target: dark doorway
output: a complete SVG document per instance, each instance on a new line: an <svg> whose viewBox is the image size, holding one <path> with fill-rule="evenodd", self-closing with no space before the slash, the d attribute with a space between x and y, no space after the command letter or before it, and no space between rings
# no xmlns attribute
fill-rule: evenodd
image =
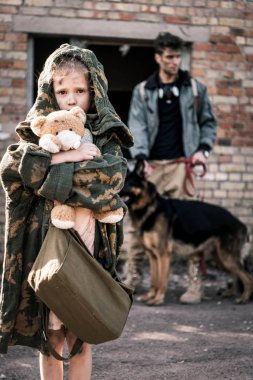
<svg viewBox="0 0 253 380"><path fill-rule="evenodd" d="M94 52L104 67L106 76L108 77L109 87L108 95L117 112L125 123L127 122L128 112L133 89L135 85L145 79L154 71L156 66L153 57L153 51L152 47L135 46L125 45L106 45L92 44L87 47L94 51Z"/></svg>

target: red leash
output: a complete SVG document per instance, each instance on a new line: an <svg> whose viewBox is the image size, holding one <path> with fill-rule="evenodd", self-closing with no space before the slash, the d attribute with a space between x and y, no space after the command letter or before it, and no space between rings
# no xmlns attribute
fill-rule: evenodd
<svg viewBox="0 0 253 380"><path fill-rule="evenodd" d="M183 157L182 162L185 162L186 166L186 174L184 184L184 192L190 197L194 197L196 194L196 190L194 184L193 176L197 176L201 177L205 176L205 175L207 171L206 165L203 163L199 163L193 164L192 162L192 158L190 157L188 158L184 158ZM202 173L200 174L198 174L192 169L196 166L202 166ZM193 192L190 191L188 187L189 185L193 191Z"/></svg>
<svg viewBox="0 0 253 380"><path fill-rule="evenodd" d="M193 157L189 157L185 158L181 158L169 161L168 164L183 163L185 163L186 167L186 173L184 183L184 191L189 197L193 197L196 195L196 191L194 183L193 176L197 176L202 177L207 173L207 169L205 164L203 163L194 163L193 165L192 158ZM197 174L193 169L197 166L201 166L202 170L201 174ZM161 165L157 163L155 164L150 164L152 168L156 169L155 168L160 166ZM192 191L190 191L189 186L191 187Z"/></svg>

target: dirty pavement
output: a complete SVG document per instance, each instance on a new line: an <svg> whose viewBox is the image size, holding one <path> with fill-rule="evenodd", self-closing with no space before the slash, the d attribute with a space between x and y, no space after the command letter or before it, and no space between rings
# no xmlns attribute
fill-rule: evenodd
<svg viewBox="0 0 253 380"><path fill-rule="evenodd" d="M220 296L218 290L225 287L228 279L224 273L216 270L212 270L205 282L205 299L200 305L179 305L178 298L182 292L186 274L178 273L172 274L167 297L164 306L150 307L139 303L135 300L125 329L121 337L117 340L93 347L93 380L227 380L253 380L253 301L245 305L235 305L231 299L225 299ZM11 347L7 355L0 355L0 379L15 380L39 380L38 352L29 348L19 347ZM67 370L68 364L64 364L66 375L63 379L67 379ZM145 281L144 286L148 286L148 277Z"/></svg>

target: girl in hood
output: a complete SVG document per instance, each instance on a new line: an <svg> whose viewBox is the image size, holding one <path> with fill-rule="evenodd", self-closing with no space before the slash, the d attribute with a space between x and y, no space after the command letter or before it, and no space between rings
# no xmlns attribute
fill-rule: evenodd
<svg viewBox="0 0 253 380"><path fill-rule="evenodd" d="M41 379L63 379L63 365L50 354L47 340L43 331L45 316L49 314L48 334L51 345L58 353L62 355L65 338L70 351L76 340L74 334L63 326L62 322L40 302L26 280L37 256L48 227L53 201L57 200L75 207L79 206L75 227L96 259L115 277L117 276L115 268L117 258L122 241L122 222L106 225L94 221L91 210L102 211L114 210L120 207L126 208L118 195L123 185L126 171L126 160L122 157L121 146L130 147L133 142L128 129L121 121L107 97L107 83L102 66L92 51L65 44L48 57L38 82L38 96L25 121L19 124L16 130L20 138L19 142L9 146L1 162L0 173L6 196L6 239L0 305L0 353L6 353L9 345L25 345L38 348L40 352L40 367ZM89 128L93 136L93 143L84 143L76 150L51 154L38 146L38 137L31 131L30 124L34 117L47 114L58 109L69 110L75 106L80 106L87 114L86 128ZM69 379L91 379L92 354L90 345L83 343L80 352L70 359L69 368ZM99 231L99 243L94 251L95 222ZM101 156L97 154L99 148ZM88 219L89 223L84 227Z"/></svg>

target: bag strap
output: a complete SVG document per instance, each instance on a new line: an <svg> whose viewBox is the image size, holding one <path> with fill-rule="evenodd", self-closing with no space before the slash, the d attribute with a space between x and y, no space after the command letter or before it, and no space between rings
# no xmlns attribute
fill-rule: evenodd
<svg viewBox="0 0 253 380"><path fill-rule="evenodd" d="M79 338L77 338L73 346L71 351L68 356L64 357L57 353L57 352L53 347L50 342L48 338L47 342L48 348L50 352L54 357L55 358L60 361L68 361L75 355L79 353L83 343Z"/></svg>
<svg viewBox="0 0 253 380"><path fill-rule="evenodd" d="M197 84L195 79L191 77L191 84L194 97L194 105L195 111L197 114L198 104L198 93Z"/></svg>
<svg viewBox="0 0 253 380"><path fill-rule="evenodd" d="M68 361L75 355L79 353L83 343L79 338L77 338L73 346L71 351L68 356L64 357L57 353L57 352L53 347L50 342L48 338L46 337L47 344L50 354L51 354L55 357L54 358L60 361Z"/></svg>
<svg viewBox="0 0 253 380"><path fill-rule="evenodd" d="M145 89L146 81L144 81L140 83L140 87L139 87L141 99L143 103L145 99Z"/></svg>
<svg viewBox="0 0 253 380"><path fill-rule="evenodd" d="M55 350L51 344L47 334L48 330L47 325L48 327L49 317L49 311L48 309L44 311L45 307L42 303L41 308L42 306L42 331L44 339L47 344L48 349L50 353L54 356L54 358L60 361L68 361L75 355L79 353L82 346L83 342L81 339L77 338L68 356L65 357L61 355Z"/></svg>

